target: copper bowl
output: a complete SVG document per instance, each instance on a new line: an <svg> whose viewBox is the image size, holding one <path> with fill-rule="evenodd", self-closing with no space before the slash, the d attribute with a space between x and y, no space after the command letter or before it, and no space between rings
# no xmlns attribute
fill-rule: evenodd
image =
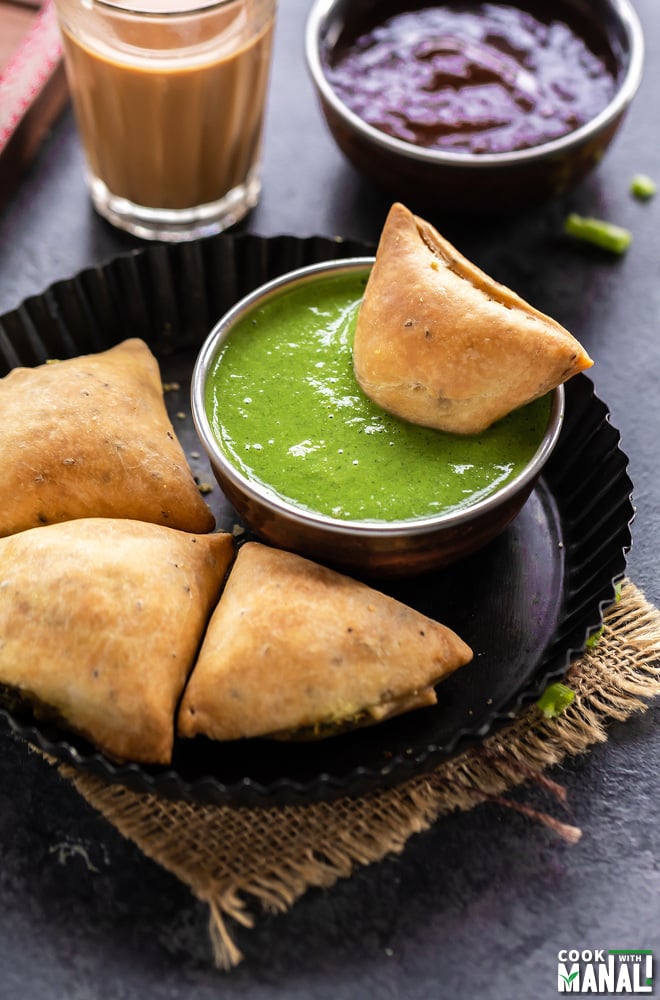
<svg viewBox="0 0 660 1000"><path fill-rule="evenodd" d="M379 0L316 0L308 16L305 35L305 57L327 125L339 148L359 170L397 200L457 212L496 212L518 208L566 193L596 167L619 128L641 80L644 55L644 37L638 17L629 0L601 0L597 3L586 3L582 0L566 0L564 5L605 34L616 68L616 90L608 105L590 121L560 138L514 152L488 153L453 152L421 147L394 137L366 123L345 104L329 82L324 68L343 31L353 20L379 8ZM518 0L517 6L525 8L525 0Z"/></svg>
<svg viewBox="0 0 660 1000"><path fill-rule="evenodd" d="M224 454L214 433L206 408L207 376L214 367L221 347L238 322L260 305L302 283L313 283L320 277L358 272L368 276L374 258L350 258L305 266L266 283L241 300L220 319L205 341L195 363L191 386L191 401L194 424L220 487L245 526L266 542L362 577L404 577L445 566L480 549L503 531L524 505L556 444L562 427L564 412L564 386L554 389L548 426L536 452L523 470L494 493L465 508L418 519L382 522L340 520L296 506L280 498L241 473Z"/></svg>

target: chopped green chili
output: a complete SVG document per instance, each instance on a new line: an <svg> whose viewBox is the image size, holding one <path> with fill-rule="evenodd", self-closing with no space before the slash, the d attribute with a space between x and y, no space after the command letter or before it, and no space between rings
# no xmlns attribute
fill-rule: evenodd
<svg viewBox="0 0 660 1000"><path fill-rule="evenodd" d="M578 239L588 242L607 250L621 254L625 253L632 240L632 235L629 230L606 221L594 218L581 216L572 212L566 219L564 228L567 234Z"/></svg>
<svg viewBox="0 0 660 1000"><path fill-rule="evenodd" d="M550 685L545 691L537 703L538 707L546 718L553 718L561 714L574 700L575 694L573 690L565 684L557 682Z"/></svg>
<svg viewBox="0 0 660 1000"><path fill-rule="evenodd" d="M586 649L593 649L601 637L603 633L603 628L602 626L589 637L586 643Z"/></svg>
<svg viewBox="0 0 660 1000"><path fill-rule="evenodd" d="M602 636L604 631L604 626L600 626L587 640L585 649L589 650L594 648ZM614 584L614 603L618 603L621 599L623 585L623 581L619 581Z"/></svg>
<svg viewBox="0 0 660 1000"><path fill-rule="evenodd" d="M637 198L644 200L650 199L656 194L657 186L654 180L646 174L636 174L631 181L630 189L631 193Z"/></svg>

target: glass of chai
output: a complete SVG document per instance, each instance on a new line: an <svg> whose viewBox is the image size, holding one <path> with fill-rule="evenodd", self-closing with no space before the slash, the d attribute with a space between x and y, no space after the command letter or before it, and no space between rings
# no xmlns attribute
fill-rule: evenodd
<svg viewBox="0 0 660 1000"><path fill-rule="evenodd" d="M95 209L115 225L142 238L173 241L186 240L222 231L241 219L257 203L261 189L260 160L276 0L55 0L74 111L86 157L88 182Z"/></svg>

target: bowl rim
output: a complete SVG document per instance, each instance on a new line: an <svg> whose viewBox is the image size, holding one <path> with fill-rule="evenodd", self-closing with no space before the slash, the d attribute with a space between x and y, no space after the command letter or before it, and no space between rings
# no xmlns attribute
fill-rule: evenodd
<svg viewBox="0 0 660 1000"><path fill-rule="evenodd" d="M323 70L320 54L325 19L339 0L315 0L307 17L304 34L304 48L307 67L319 94L350 127L372 143L386 151L426 164L475 170L520 165L568 151L581 144L616 120L627 108L638 90L643 74L645 48L644 35L640 19L630 0L607 0L629 39L630 59L625 73L611 101L593 118L576 129L557 138L525 149L496 153L477 154L421 147L390 135L369 124L346 105L331 86Z"/></svg>
<svg viewBox="0 0 660 1000"><path fill-rule="evenodd" d="M516 496L538 477L558 441L564 422L565 395L563 384L553 390L547 428L536 451L521 471L489 495L468 506L418 518L386 521L338 519L288 502L266 486L243 475L224 453L216 440L206 408L207 375L217 359L218 353L237 321L250 313L252 309L276 296L290 286L313 282L320 277L370 270L376 257L369 256L329 260L297 268L260 285L233 305L214 325L200 349L193 368L190 391L192 419L197 433L214 470L252 501L266 506L287 520L332 535L350 536L362 539L412 537L443 529L459 527L473 521Z"/></svg>

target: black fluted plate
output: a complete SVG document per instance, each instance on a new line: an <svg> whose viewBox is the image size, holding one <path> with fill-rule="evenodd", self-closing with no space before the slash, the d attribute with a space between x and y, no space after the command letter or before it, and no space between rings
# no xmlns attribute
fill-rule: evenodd
<svg viewBox="0 0 660 1000"><path fill-rule="evenodd" d="M312 743L299 744L257 740L216 743L203 739L177 740L171 767L115 765L83 740L14 711L1 711L12 732L73 767L138 790L197 801L244 806L302 803L373 792L423 772L483 738L539 697L548 683L561 678L602 620L625 570L633 511L626 459L608 411L586 376L580 374L566 384L566 415L559 442L535 491L508 530L484 549L454 567L403 581L383 582L383 590L456 630L474 650L474 660L438 686L438 706L419 710L363 730ZM180 385L166 393L167 408L199 482L214 481L189 417L189 382L196 355L212 326L231 305L262 283L292 269L323 260L373 254L371 245L315 237L224 235L188 244L149 246L57 283L0 318L0 375L13 368L105 349L132 335L146 339L160 362L163 381ZM216 486L207 497L221 530L231 530L237 517Z"/></svg>

